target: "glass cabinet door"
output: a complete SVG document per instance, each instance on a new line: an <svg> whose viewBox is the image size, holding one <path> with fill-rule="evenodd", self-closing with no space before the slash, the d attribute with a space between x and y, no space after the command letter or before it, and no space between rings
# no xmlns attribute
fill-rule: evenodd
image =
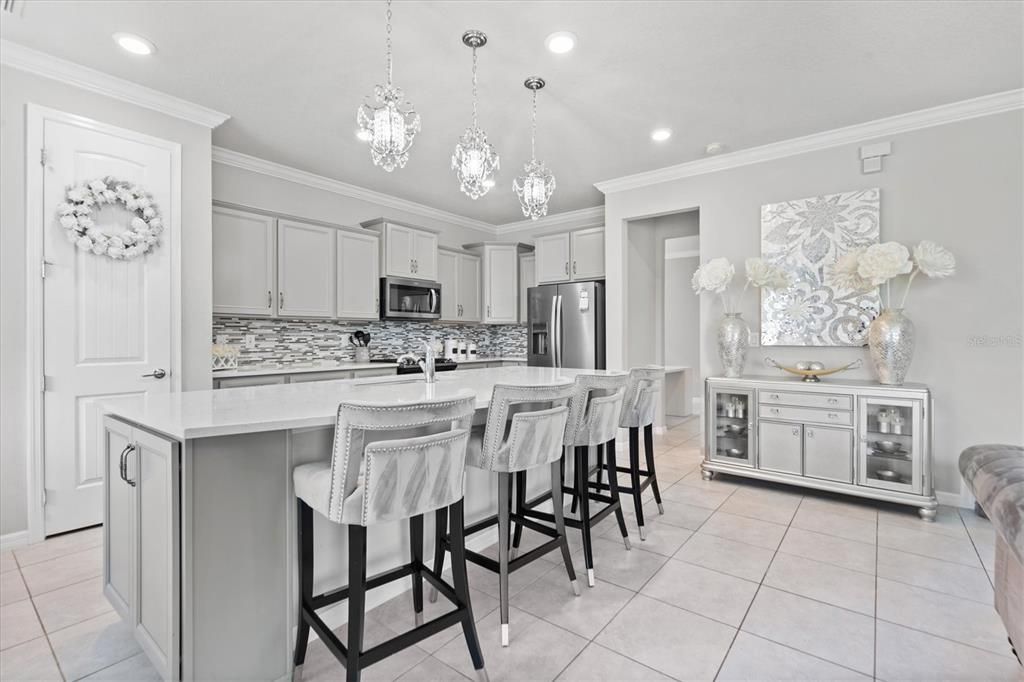
<svg viewBox="0 0 1024 682"><path fill-rule="evenodd" d="M922 401L862 397L859 401L859 442L860 452L858 477L860 485L918 494L922 492L923 474L921 469L923 440L922 427Z"/></svg>
<svg viewBox="0 0 1024 682"><path fill-rule="evenodd" d="M717 388L711 392L708 438L710 459L753 467L753 454L755 450L753 440L753 411L755 407L752 391Z"/></svg>

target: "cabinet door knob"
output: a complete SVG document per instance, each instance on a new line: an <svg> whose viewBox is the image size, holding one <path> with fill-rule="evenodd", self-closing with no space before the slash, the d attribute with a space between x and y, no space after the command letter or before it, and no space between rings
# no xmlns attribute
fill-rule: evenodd
<svg viewBox="0 0 1024 682"><path fill-rule="evenodd" d="M828 403L833 405L838 404L838 400L835 398L829 398L828 401Z"/></svg>
<svg viewBox="0 0 1024 682"><path fill-rule="evenodd" d="M810 429L808 429L806 433L807 437L812 438L814 437L814 431Z"/></svg>
<svg viewBox="0 0 1024 682"><path fill-rule="evenodd" d="M799 427L797 427L792 429L792 434L795 436L799 436L800 432L800 431Z"/></svg>
<svg viewBox="0 0 1024 682"><path fill-rule="evenodd" d="M829 419L838 419L838 414L834 413L828 413L827 415Z"/></svg>
<svg viewBox="0 0 1024 682"><path fill-rule="evenodd" d="M773 414L778 415L780 412L781 411L777 408L771 408L770 411Z"/></svg>
<svg viewBox="0 0 1024 682"><path fill-rule="evenodd" d="M780 398L779 394L775 393L768 396L773 400L779 400Z"/></svg>

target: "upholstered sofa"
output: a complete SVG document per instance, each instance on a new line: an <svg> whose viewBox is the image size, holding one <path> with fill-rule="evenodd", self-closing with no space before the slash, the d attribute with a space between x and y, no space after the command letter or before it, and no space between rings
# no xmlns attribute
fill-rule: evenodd
<svg viewBox="0 0 1024 682"><path fill-rule="evenodd" d="M995 580L995 607L1002 619L1019 660L1024 658L1024 448L1010 445L978 445L965 449L958 460L961 474L996 530Z"/></svg>

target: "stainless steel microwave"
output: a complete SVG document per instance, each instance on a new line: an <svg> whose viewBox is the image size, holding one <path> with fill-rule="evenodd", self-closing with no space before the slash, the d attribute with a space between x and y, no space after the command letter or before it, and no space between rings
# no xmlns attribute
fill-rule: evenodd
<svg viewBox="0 0 1024 682"><path fill-rule="evenodd" d="M420 280L391 277L383 277L380 281L381 319L439 319L441 315L441 287L439 283Z"/></svg>

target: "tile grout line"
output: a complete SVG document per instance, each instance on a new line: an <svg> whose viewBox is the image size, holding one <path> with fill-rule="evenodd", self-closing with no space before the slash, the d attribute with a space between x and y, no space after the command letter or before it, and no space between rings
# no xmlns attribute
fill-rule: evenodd
<svg viewBox="0 0 1024 682"><path fill-rule="evenodd" d="M978 546L968 528L967 527L959 508L957 511L957 515L961 522L964 526L971 544L974 549L979 561L982 565L982 569L985 573L992 588L995 590L995 584L981 556Z"/></svg>

